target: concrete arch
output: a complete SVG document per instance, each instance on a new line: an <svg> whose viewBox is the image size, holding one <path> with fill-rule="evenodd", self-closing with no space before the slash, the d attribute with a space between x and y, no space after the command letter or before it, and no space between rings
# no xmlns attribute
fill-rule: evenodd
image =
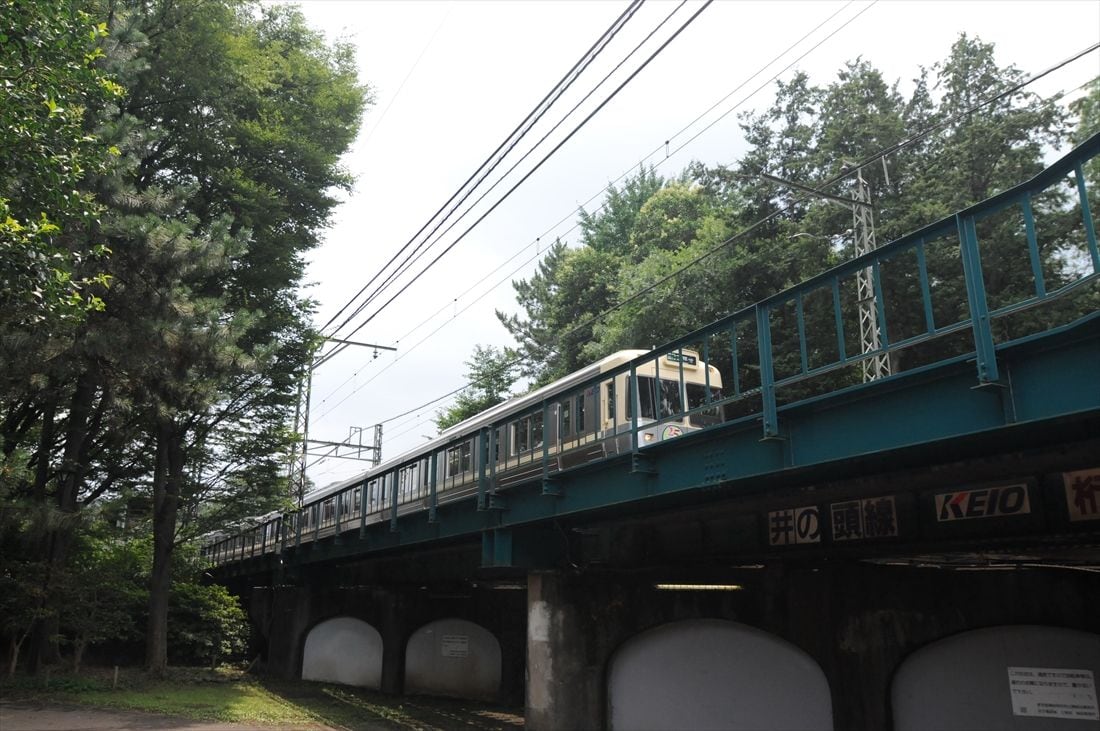
<svg viewBox="0 0 1100 731"><path fill-rule="evenodd" d="M705 619L674 622L647 631L626 642L611 659L608 676L608 720L610 729L655 730L675 728L714 729L829 731L833 728L830 690L822 669L808 654L784 640L754 628L730 621Z"/></svg>
<svg viewBox="0 0 1100 731"><path fill-rule="evenodd" d="M303 653L302 676L304 680L325 681L374 689L379 689L381 684L383 646L381 635L375 628L363 621L352 617L338 617L319 622L308 632Z"/></svg>
<svg viewBox="0 0 1100 731"><path fill-rule="evenodd" d="M1024 625L1008 625L965 632L933 643L913 652L898 668L890 688L895 731L975 731L1011 728L1034 730L1100 727L1096 712L1096 679L1100 677L1100 635L1064 628ZM1082 696L1076 704L1063 697L1074 690L1056 687L1066 679L1044 675L1041 686L1031 683L1029 676L1048 670L1091 672L1092 715L1080 707L1078 720L1095 719L1093 724L1081 724L1064 715L1034 715L1072 713L1071 709L1057 707L1061 704L1087 706L1091 703Z"/></svg>
<svg viewBox="0 0 1100 731"><path fill-rule="evenodd" d="M500 644L493 634L475 623L455 618L436 620L423 626L412 635L407 643L405 665L405 692L493 700L497 699L500 693L502 660Z"/></svg>

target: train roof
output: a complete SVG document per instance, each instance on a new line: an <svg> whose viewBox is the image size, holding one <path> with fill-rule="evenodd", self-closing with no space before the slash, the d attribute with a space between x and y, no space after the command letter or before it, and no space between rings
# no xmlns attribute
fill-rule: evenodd
<svg viewBox="0 0 1100 731"><path fill-rule="evenodd" d="M540 401L547 396L650 352L642 349L629 349L618 351L553 382L528 393L518 396L496 405L445 430L425 443L381 463L360 474L312 491L305 496L304 503L311 503L369 479L372 474L384 472L416 455L429 453L462 436L475 433L487 423L492 423L501 417L529 406Z"/></svg>

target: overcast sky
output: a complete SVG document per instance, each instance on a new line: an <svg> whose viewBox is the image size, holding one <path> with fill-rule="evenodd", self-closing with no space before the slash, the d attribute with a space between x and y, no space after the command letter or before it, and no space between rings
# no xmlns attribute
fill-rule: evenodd
<svg viewBox="0 0 1100 731"><path fill-rule="evenodd" d="M530 276L538 256L555 237L576 243L576 208L596 209L606 184L645 163L667 176L678 173L693 159L716 165L734 163L745 148L736 117L738 111L767 109L776 73L784 80L800 69L818 83L828 83L845 61L864 56L907 94L920 68L944 59L960 31L996 44L998 62L1013 64L1030 76L1100 41L1100 1L844 2L811 2L714 2L538 171L435 266L353 337L398 348L396 354L353 347L319 368L314 376L310 436L317 439L344 440L353 426L369 428L463 385L464 361L476 343L503 345L511 342L493 310L516 310L510 279ZM361 79L372 88L376 102L366 113L359 138L344 162L358 180L309 262L309 294L319 302L317 325L325 324L422 226L626 8L627 2L391 2L348 0L308 0L299 4L312 27L355 44ZM516 150L524 153L678 4L649 0L574 86L581 91L563 98ZM702 5L693 0L682 7L656 36L546 142L547 152ZM436 406L384 423L383 458L393 458L433 435ZM1094 52L1031 87L1044 96L1073 89L1100 74L1100 54ZM440 251L544 155L541 147L434 248ZM309 476L320 486L364 470L362 462L310 458ZM738 88L711 113L690 127L693 120Z"/></svg>

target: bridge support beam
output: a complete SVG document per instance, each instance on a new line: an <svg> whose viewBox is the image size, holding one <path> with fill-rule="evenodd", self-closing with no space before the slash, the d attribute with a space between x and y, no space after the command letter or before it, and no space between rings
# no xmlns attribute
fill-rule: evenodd
<svg viewBox="0 0 1100 731"><path fill-rule="evenodd" d="M602 727L603 687L602 674L593 670L586 661L588 634L592 629L583 608L567 578L561 572L533 572L528 575L528 589L526 727L529 731L560 729L597 729Z"/></svg>
<svg viewBox="0 0 1100 731"><path fill-rule="evenodd" d="M282 679L295 679L301 677L302 649L305 633L311 621L311 593L308 587L280 585L252 589L253 620L267 640L267 672Z"/></svg>

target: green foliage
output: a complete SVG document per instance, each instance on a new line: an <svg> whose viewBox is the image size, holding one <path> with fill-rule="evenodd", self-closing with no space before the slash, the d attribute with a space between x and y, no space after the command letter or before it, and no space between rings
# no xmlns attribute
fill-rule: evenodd
<svg viewBox="0 0 1100 731"><path fill-rule="evenodd" d="M79 540L63 581L59 583L59 631L72 648L74 670L79 671L86 647L109 641L130 642L139 636L138 621L147 598L148 570L150 558L150 545L148 541L126 540L110 533L102 523L93 520L88 529L78 535Z"/></svg>
<svg viewBox="0 0 1100 731"><path fill-rule="evenodd" d="M777 84L775 105L761 112L742 115L742 126L749 149L734 167L692 165L673 183L645 171L610 192L602 211L581 214L582 242L576 249L556 244L531 278L513 283L522 315L497 315L516 339L527 373L543 384L620 348L649 348L741 309L830 268L854 254L852 209L761 178L761 173L850 197L856 193L855 175L841 175L852 164L916 136L918 141L861 171L874 205L877 243L885 243L1026 180L1044 167L1047 150L1063 148L1067 140L1067 114L1055 103L1023 90L966 115L980 101L1015 85L1024 77L1017 68L997 64L992 45L962 34L944 60L921 72L908 99L863 58L845 64L831 83L815 86L804 73ZM1015 302L1032 295L1034 287L1018 221L1002 218L985 222L979 233L990 301ZM1034 201L1036 215L1043 225L1040 244L1047 286L1070 282L1086 257L1083 235L1072 226L1080 213L1067 189ZM925 254L933 282L937 324L942 326L968 317L957 246L929 246ZM1083 299L997 322L1001 340L1041 327L1057 308L1096 309L1086 294ZM883 267L883 281L899 303L919 301L912 265L908 276L891 262ZM893 340L917 333L924 328L921 307L894 308L887 296ZM779 312L773 327L775 350L796 353L796 330L790 313ZM1096 86L1073 107L1080 119L1078 142L1099 119ZM811 334L834 332L831 309L821 306L806 313L805 328ZM939 343L902 353L914 363L948 354ZM845 331L858 333L856 320L845 312ZM720 346L710 354L717 363L730 357ZM854 299L854 282L844 284L843 299ZM857 374L837 372L834 387ZM835 338L821 338L835 351ZM1085 172L1096 177L1099 165Z"/></svg>
<svg viewBox="0 0 1100 731"><path fill-rule="evenodd" d="M78 236L98 217L100 207L89 192L80 189L86 176L107 170L118 152L93 133L96 111L118 97L123 89L97 66L107 28L76 2L41 3L30 0L5 0L0 3L0 69L0 158L5 162L0 172L0 308L7 323L27 325L78 319L87 311L103 308L98 294L108 282L103 274L80 275L84 260L101 258L105 249Z"/></svg>
<svg viewBox="0 0 1100 731"><path fill-rule="evenodd" d="M507 399L511 388L515 381L517 372L515 354L506 349L500 349L490 346L477 345L472 355L466 362L466 377L470 383L469 387L461 391L451 406L438 412L435 421L437 428L442 431L463 421Z"/></svg>
<svg viewBox="0 0 1100 731"><path fill-rule="evenodd" d="M247 648L248 632L247 618L236 597L219 585L205 585L192 581L181 580L175 582L172 588L168 635L170 658L176 664L205 664L213 668L223 661L240 660Z"/></svg>
<svg viewBox="0 0 1100 731"><path fill-rule="evenodd" d="M1100 132L1100 75L1086 85L1086 94L1071 104L1071 110L1077 115L1078 121L1072 137L1076 145L1080 144L1093 135Z"/></svg>
<svg viewBox="0 0 1100 731"><path fill-rule="evenodd" d="M164 619L173 552L179 542L240 517L282 506L289 493L281 468L296 438L288 424L315 337L308 324L312 304L298 294L305 252L312 248L337 201L334 193L352 182L338 161L356 135L368 94L357 78L350 46L326 43L294 9L237 0L74 1L41 3L0 1L0 31L16 42L0 44L0 83L14 91L0 108L5 169L0 174L0 274L12 316L0 322L4 361L0 376L0 468L6 502L56 506L57 515L76 516L87 506L109 500L149 506L132 524L155 535L148 552L153 655L163 665ZM32 542L49 565L43 607L55 607L66 592L91 605L106 605L100 592L65 578L76 564L91 575L115 571L108 557L83 545L79 525L67 519L44 523L44 534ZM74 648L99 639L92 622L53 614ZM117 618L103 615L104 633L120 634ZM215 606L220 600L195 593L188 601Z"/></svg>

